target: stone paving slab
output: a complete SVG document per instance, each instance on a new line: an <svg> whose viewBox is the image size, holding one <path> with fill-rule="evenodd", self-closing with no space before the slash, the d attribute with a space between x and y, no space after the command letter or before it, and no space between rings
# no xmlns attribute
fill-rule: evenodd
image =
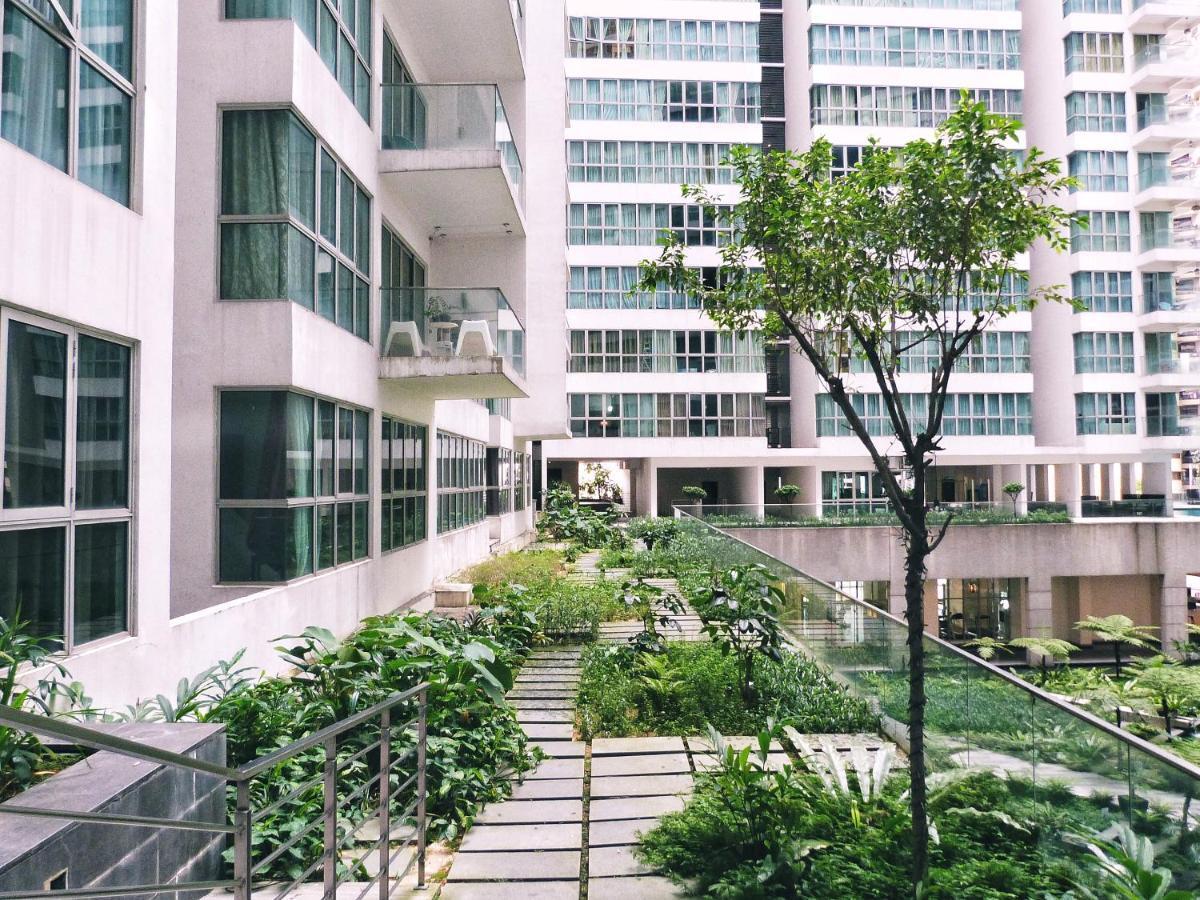
<svg viewBox="0 0 1200 900"><path fill-rule="evenodd" d="M688 896L683 889L662 876L640 876L634 877L625 876L621 877L604 877L589 881L589 900L671 900Z"/></svg>
<svg viewBox="0 0 1200 900"><path fill-rule="evenodd" d="M757 753L758 747L758 736L723 736L725 744L739 750L749 746ZM714 747L708 736L687 736L687 743L690 750L694 753L710 753ZM769 753L783 753L784 749L781 743L777 740L772 740L769 745Z"/></svg>
<svg viewBox="0 0 1200 900"><path fill-rule="evenodd" d="M606 756L596 757L593 746L592 776L641 775L650 775L687 773L691 771L687 755L683 753L663 753L640 755Z"/></svg>
<svg viewBox="0 0 1200 900"><path fill-rule="evenodd" d="M546 684L561 686L577 686L580 680L580 676L557 673L543 674L519 674L514 681L514 686Z"/></svg>
<svg viewBox="0 0 1200 900"><path fill-rule="evenodd" d="M674 796L649 796L643 797L592 800L589 809L589 818L591 822L637 818L654 818L683 809L685 804L682 797Z"/></svg>
<svg viewBox="0 0 1200 900"><path fill-rule="evenodd" d="M551 660L528 660L520 671L540 675L578 675L581 670L579 665L568 665L564 663Z"/></svg>
<svg viewBox="0 0 1200 900"><path fill-rule="evenodd" d="M527 780L523 785L515 786L510 799L517 800L550 799L576 799L582 797L582 778L565 778L559 779L546 778Z"/></svg>
<svg viewBox="0 0 1200 900"><path fill-rule="evenodd" d="M513 900L518 897L522 900L578 900L580 887L577 872L573 881L536 882L532 881L513 881L498 883L453 883L445 885L442 889L440 895L441 900ZM423 896L430 896L427 891Z"/></svg>
<svg viewBox="0 0 1200 900"><path fill-rule="evenodd" d="M541 761L537 766L535 770L525 775L525 781L545 779L583 778L583 760L581 756L574 758L554 758Z"/></svg>
<svg viewBox="0 0 1200 900"><path fill-rule="evenodd" d="M637 843L640 835L653 830L659 820L652 818L639 818L590 822L588 843L590 847L629 845Z"/></svg>
<svg viewBox="0 0 1200 900"><path fill-rule="evenodd" d="M459 853L456 857L447 879L447 882L494 881L518 878L529 880L565 880L573 876L578 879L581 855L579 850L548 850L544 851L520 851L485 853Z"/></svg>
<svg viewBox="0 0 1200 900"><path fill-rule="evenodd" d="M513 698L509 695L508 702L517 710L574 710L575 705L574 700L541 698Z"/></svg>
<svg viewBox="0 0 1200 900"><path fill-rule="evenodd" d="M632 846L617 846L615 847L594 847L589 852L589 899L590 895L591 879L602 878L609 876L629 876L653 874L653 870L637 859Z"/></svg>
<svg viewBox="0 0 1200 900"><path fill-rule="evenodd" d="M584 757L585 746L583 742L573 741L531 741L529 746L538 748L550 758L580 758Z"/></svg>
<svg viewBox="0 0 1200 900"><path fill-rule="evenodd" d="M531 800L529 801L508 801L486 807L475 820L477 824L528 824L570 822L580 822L582 818L582 800Z"/></svg>
<svg viewBox="0 0 1200 900"><path fill-rule="evenodd" d="M593 777L591 781L591 798L597 798L669 795L691 792L693 777L689 774L612 776L608 777Z"/></svg>
<svg viewBox="0 0 1200 900"><path fill-rule="evenodd" d="M661 753L685 753L684 741L679 737L633 737L631 738L595 738L592 742L593 761L598 756Z"/></svg>
<svg viewBox="0 0 1200 900"><path fill-rule="evenodd" d="M460 846L459 853L470 852L533 850L577 850L581 847L582 827L579 823L565 824L485 825L470 828Z"/></svg>
<svg viewBox="0 0 1200 900"><path fill-rule="evenodd" d="M569 723L522 723L522 727L528 737L532 739L543 740L570 740L573 736L573 725Z"/></svg>
<svg viewBox="0 0 1200 900"><path fill-rule="evenodd" d="M529 688L519 687L512 690L507 694L507 698L511 700L549 699L568 700L573 705L577 693L576 689L536 688Z"/></svg>
<svg viewBox="0 0 1200 900"><path fill-rule="evenodd" d="M573 723L575 719L575 711L568 709L554 710L536 709L518 709L516 717L519 724Z"/></svg>

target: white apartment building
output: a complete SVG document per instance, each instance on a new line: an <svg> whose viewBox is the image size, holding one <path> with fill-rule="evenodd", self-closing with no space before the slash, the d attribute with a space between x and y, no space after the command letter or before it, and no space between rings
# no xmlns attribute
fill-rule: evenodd
<svg viewBox="0 0 1200 900"><path fill-rule="evenodd" d="M784 347L762 347L754 335L718 335L690 297L627 295L637 261L655 255L659 230L669 226L685 239L696 267L715 266L719 237L679 195L679 181L725 187L730 173L718 164L724 147L741 142L803 150L817 136L832 142L838 165L853 166L871 136L893 146L932 133L966 88L993 109L1022 119L1020 147L1035 145L1062 158L1081 184L1064 202L1092 218L1072 235L1069 255L1037 249L1022 261L1029 275L1011 286L1017 296L1034 284L1063 284L1086 311L1049 303L1000 321L971 351L956 377L932 496L943 502L996 502L1008 481L1027 485L1021 502L1058 502L1077 516L1170 512L1174 500L1200 502L1195 465L1200 456L1200 152L1194 149L1200 134L1200 4L1178 0L776 0L648 0L636 3L566 0L567 170L569 196L567 321L570 358L567 386L572 438L543 446L553 476L576 481L579 461L606 461L628 488L627 503L638 512L667 512L687 483L705 487L709 502L762 506L780 483L797 483L810 510L870 507L880 501L869 461L821 392L812 368ZM862 413L882 433L886 426L869 374L863 374ZM915 353L902 380L923 393L928 362Z"/></svg>
<svg viewBox="0 0 1200 900"><path fill-rule="evenodd" d="M0 511L0 616L28 619L39 634L65 635L70 668L99 702L118 702L161 690L245 646L249 663L272 667L272 639L317 623L344 634L365 616L405 606L446 575L528 535L532 526L532 438L564 432L563 398L528 404L529 386L565 364L565 354L529 352L547 337L528 322L526 242L552 243L526 217L527 174L543 151L526 152L525 16L518 0L474 0L452 6L404 0L0 0L4 38L0 101L0 379L4 488Z"/></svg>

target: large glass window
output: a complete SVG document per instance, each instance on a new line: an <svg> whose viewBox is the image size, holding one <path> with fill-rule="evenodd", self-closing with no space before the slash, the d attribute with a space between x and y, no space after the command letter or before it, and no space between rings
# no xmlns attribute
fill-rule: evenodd
<svg viewBox="0 0 1200 900"><path fill-rule="evenodd" d="M724 246L731 238L733 229L728 220L729 207L717 207L719 218L706 208L695 204L633 203L571 203L568 210L568 245L655 246L667 230L673 233L680 242L688 246Z"/></svg>
<svg viewBox="0 0 1200 900"><path fill-rule="evenodd" d="M426 467L427 439L427 427L384 416L382 423L380 459L381 473L381 545L384 552L407 546L427 539L427 499L428 491Z"/></svg>
<svg viewBox="0 0 1200 900"><path fill-rule="evenodd" d="M1134 369L1134 336L1132 332L1082 332L1074 335L1073 341L1074 345L1075 372L1080 374L1101 373L1132 373Z"/></svg>
<svg viewBox="0 0 1200 900"><path fill-rule="evenodd" d="M718 184L732 184L732 167L725 163L732 145L715 143L648 141L572 140L567 142L568 180L574 182L611 183Z"/></svg>
<svg viewBox="0 0 1200 900"><path fill-rule="evenodd" d="M78 0L55 6L43 0L0 0L0 15L3 19L3 49L0 61L0 136L124 205L130 205L133 87L133 0Z"/></svg>
<svg viewBox="0 0 1200 900"><path fill-rule="evenodd" d="M1124 72L1123 34L1117 32L1074 32L1064 37L1064 57L1066 73L1081 72Z"/></svg>
<svg viewBox="0 0 1200 900"><path fill-rule="evenodd" d="M699 297L678 291L664 281L653 293L634 290L639 280L639 270L633 266L571 266L569 276L567 307L574 309L701 309ZM702 277L715 284L717 268L701 269Z"/></svg>
<svg viewBox="0 0 1200 900"><path fill-rule="evenodd" d="M1089 211L1079 214L1084 217L1084 222L1073 221L1071 225L1070 246L1071 252L1127 252L1131 249L1130 222L1129 213L1124 211Z"/></svg>
<svg viewBox="0 0 1200 900"><path fill-rule="evenodd" d="M735 21L639 19L570 16L568 20L568 57L579 58L731 61L757 62L759 57L758 23Z"/></svg>
<svg viewBox="0 0 1200 900"><path fill-rule="evenodd" d="M1020 32L1016 30L813 24L810 28L810 64L885 67L913 67L927 69L985 69L1014 70L1020 68Z"/></svg>
<svg viewBox="0 0 1200 900"><path fill-rule="evenodd" d="M810 90L812 124L884 127L935 127L945 120L959 105L961 91L953 88L910 86L879 86L848 84L814 84ZM971 100L984 103L991 112L1020 120L1022 113L1022 90L984 88L968 90Z"/></svg>
<svg viewBox="0 0 1200 900"><path fill-rule="evenodd" d="M364 339L370 341L370 199L363 189L289 109L235 109L222 113L220 298L234 300L290 299Z"/></svg>
<svg viewBox="0 0 1200 900"><path fill-rule="evenodd" d="M1108 434L1136 434L1136 416L1135 393L1079 393L1075 395L1076 417L1076 434L1081 435Z"/></svg>
<svg viewBox="0 0 1200 900"><path fill-rule="evenodd" d="M989 579L937 579L939 633L944 640L963 641L984 638L1006 641L1013 636L1013 617L1019 615L1020 580L1003 578Z"/></svg>
<svg viewBox="0 0 1200 900"><path fill-rule="evenodd" d="M128 630L128 573L132 513L130 500L131 348L53 322L29 319L4 310L0 316L1 379L4 404L0 427L3 438L3 490L0 494L0 618L26 620L35 634L63 639L66 649Z"/></svg>
<svg viewBox="0 0 1200 900"><path fill-rule="evenodd" d="M948 436L1016 436L1032 434L1032 395L1025 393L952 393L947 396L943 419L943 433ZM850 397L856 412L872 436L887 436L894 433L890 417L880 394L855 394ZM832 397L827 394L817 395L817 436L825 437L854 435ZM910 420L924 420L928 412L928 394L901 394L901 402Z"/></svg>
<svg viewBox="0 0 1200 900"><path fill-rule="evenodd" d="M1079 185L1071 188L1072 192L1079 190L1101 192L1124 192L1129 189L1128 168L1128 156L1125 152L1103 151L1079 151L1069 154L1068 159L1070 176L1078 180Z"/></svg>
<svg viewBox="0 0 1200 900"><path fill-rule="evenodd" d="M570 78L568 82L568 109L571 120L644 121L731 123L757 123L760 115L760 85L756 82L731 82L578 78Z"/></svg>
<svg viewBox="0 0 1200 900"><path fill-rule="evenodd" d="M638 330L572 330L569 334L570 372L650 372L673 373L697 372L752 373L766 371L761 332L741 332Z"/></svg>
<svg viewBox="0 0 1200 900"><path fill-rule="evenodd" d="M1028 373L1030 369L1030 332L997 331L989 330L975 337L955 365L954 371L968 373ZM931 373L942 362L942 349L940 341L935 337L921 338L916 332L897 332L894 343L903 348L898 357L898 371L912 373ZM851 372L871 372L869 362L857 353L851 357Z"/></svg>
<svg viewBox="0 0 1200 900"><path fill-rule="evenodd" d="M438 496L438 532L443 533L478 523L486 517L486 446L482 442L439 431L437 436Z"/></svg>
<svg viewBox="0 0 1200 900"><path fill-rule="evenodd" d="M219 581L235 583L268 583L289 581L323 569L365 558L369 552L369 508L368 469L369 413L295 392L275 390L226 390L220 394L218 519L219 523Z"/></svg>
<svg viewBox="0 0 1200 900"><path fill-rule="evenodd" d="M1072 273L1072 298L1090 312L1132 312L1132 273L1127 271L1084 271Z"/></svg>
<svg viewBox="0 0 1200 900"><path fill-rule="evenodd" d="M1087 91L1089 92L1073 92L1066 97L1066 128L1068 133L1081 132L1098 132L1123 133L1126 129L1126 102L1124 93L1114 92Z"/></svg>
<svg viewBox="0 0 1200 900"><path fill-rule="evenodd" d="M570 421L572 437L764 437L766 433L765 397L760 394L719 394L715 393L677 394L608 394L569 394Z"/></svg>
<svg viewBox="0 0 1200 900"><path fill-rule="evenodd" d="M225 16L230 19L292 19L303 32L364 120L369 122L371 113L372 0L225 0Z"/></svg>

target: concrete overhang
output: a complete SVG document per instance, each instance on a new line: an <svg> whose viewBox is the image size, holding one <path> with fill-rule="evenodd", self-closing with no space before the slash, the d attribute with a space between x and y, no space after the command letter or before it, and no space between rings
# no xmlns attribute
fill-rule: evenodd
<svg viewBox="0 0 1200 900"><path fill-rule="evenodd" d="M1190 0L1148 0L1130 14L1128 20L1129 32L1141 34L1162 34L1173 28L1179 28L1200 22L1200 7Z"/></svg>
<svg viewBox="0 0 1200 900"><path fill-rule="evenodd" d="M1168 210L1173 208L1180 203L1200 202L1200 180L1189 181L1181 180L1173 183L1157 185L1141 190L1135 196L1134 201L1137 208L1151 209Z"/></svg>
<svg viewBox="0 0 1200 900"><path fill-rule="evenodd" d="M1130 90L1140 93L1153 92L1164 92L1172 88L1197 81L1198 62L1194 59L1186 58L1175 58L1143 64L1130 75Z"/></svg>
<svg viewBox="0 0 1200 900"><path fill-rule="evenodd" d="M1195 265L1200 264L1200 246L1189 247L1185 246L1169 246L1145 250L1138 254L1135 261L1138 268L1158 269L1180 265Z"/></svg>
<svg viewBox="0 0 1200 900"><path fill-rule="evenodd" d="M383 19L408 38L404 52L415 59L416 67L426 80L451 82L524 80L525 73L521 31L524 24L517 11L522 7L518 0L382 0Z"/></svg>
<svg viewBox="0 0 1200 900"><path fill-rule="evenodd" d="M1151 124L1139 129L1134 133L1132 142L1135 149L1143 151L1169 151L1181 145L1187 145L1200 138L1200 117L1195 117Z"/></svg>
<svg viewBox="0 0 1200 900"><path fill-rule="evenodd" d="M505 172L500 150L385 150L380 150L379 169L383 190L396 190L406 209L414 211L431 234L487 234L525 236L525 223L517 189Z"/></svg>
<svg viewBox="0 0 1200 900"><path fill-rule="evenodd" d="M384 357L379 360L379 379L391 381L403 381L405 390L417 397L437 400L521 398L529 397L525 380L505 357L422 356L418 357Z"/></svg>

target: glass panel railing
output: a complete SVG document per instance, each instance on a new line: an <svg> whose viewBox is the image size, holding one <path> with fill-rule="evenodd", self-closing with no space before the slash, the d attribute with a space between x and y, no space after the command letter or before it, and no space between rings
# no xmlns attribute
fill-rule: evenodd
<svg viewBox="0 0 1200 900"><path fill-rule="evenodd" d="M1134 56L1134 71L1148 65L1163 63L1183 63L1191 65L1200 64L1200 47L1184 37L1169 41L1165 41L1146 45L1136 52Z"/></svg>
<svg viewBox="0 0 1200 900"><path fill-rule="evenodd" d="M760 505L706 501L699 507L685 500L676 501L676 505L706 523L720 528L739 527L847 527L892 526L899 524L887 499L864 499L850 500L826 500L818 504L797 502ZM930 521L938 525L949 515L953 515L955 523L966 525L1009 524L1018 523L1045 524L1054 519L1048 513L1061 513L1065 522L1066 506L1039 506L1021 501L998 500L990 501L940 503L930 512ZM1043 514L1030 518L1029 512L1038 509Z"/></svg>
<svg viewBox="0 0 1200 900"><path fill-rule="evenodd" d="M959 773L966 769L1004 774L1008 791L1060 808L1070 805L1084 811L1097 832L1121 821L1159 841L1166 834L1187 834L1196 822L1195 798L1200 797L1200 769L1160 746L1150 744L1068 701L929 634L924 642L926 662L926 739L929 773ZM903 746L907 745L908 701L907 622L850 596L678 508L681 540L695 543L687 551L689 558L707 558L715 569L741 564L761 564L777 578L787 600L782 622L794 643L825 667L853 693L871 703L881 715L882 731ZM1063 823L1072 817L1037 822L1040 844L1048 864L1060 862L1069 849ZM1193 888L1199 872L1176 869L1176 887Z"/></svg>
<svg viewBox="0 0 1200 900"><path fill-rule="evenodd" d="M521 321L500 290L492 288L422 288L385 289L381 291L382 337L381 355L385 357L485 357L502 356L524 377L525 371L525 332Z"/></svg>
<svg viewBox="0 0 1200 900"><path fill-rule="evenodd" d="M1184 226L1177 223L1174 227L1164 226L1142 231L1140 237L1140 250L1144 252L1162 249L1195 249L1200 248L1200 231L1190 222Z"/></svg>
<svg viewBox="0 0 1200 900"><path fill-rule="evenodd" d="M1200 125L1200 107L1193 102L1190 96L1173 102L1161 103L1151 103L1137 111L1137 126L1139 130L1155 125L1166 124L1195 124Z"/></svg>
<svg viewBox="0 0 1200 900"><path fill-rule="evenodd" d="M1195 437L1200 438L1200 419L1194 418L1181 418L1176 415L1167 415L1165 416L1147 416L1146 420L1145 436L1150 437Z"/></svg>
<svg viewBox="0 0 1200 900"><path fill-rule="evenodd" d="M495 84L383 84L382 125L382 145L384 149L417 150L499 150L503 167L515 188L520 188L523 172L520 157L510 129L500 91Z"/></svg>
<svg viewBox="0 0 1200 900"><path fill-rule="evenodd" d="M1156 187L1166 186L1184 188L1195 188L1200 187L1200 166L1189 163L1185 165L1174 165L1165 162L1141 167L1138 174L1139 190L1145 190Z"/></svg>
<svg viewBox="0 0 1200 900"><path fill-rule="evenodd" d="M1172 357L1146 357L1146 368L1147 374L1200 374L1200 356L1188 355L1183 355Z"/></svg>

